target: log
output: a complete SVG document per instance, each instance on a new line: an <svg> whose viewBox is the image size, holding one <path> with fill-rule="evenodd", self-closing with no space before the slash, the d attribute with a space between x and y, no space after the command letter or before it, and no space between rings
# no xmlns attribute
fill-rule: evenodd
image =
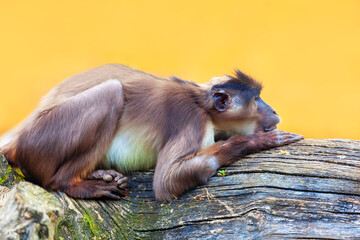
<svg viewBox="0 0 360 240"><path fill-rule="evenodd" d="M130 187L130 195L122 200L77 200L67 197L65 193L54 192L50 194L54 197L51 201L52 205L43 204L44 209L32 210L41 212L43 216L53 216L52 220L42 224L40 239L52 238L51 229L55 229L54 239L285 239L360 239L360 141L352 140L313 140L307 139L294 144L248 156L231 165L220 169L219 175L213 176L206 185L198 187L169 203L160 203L155 201L152 185L153 171L132 174ZM34 197L29 194L15 194L22 191L34 192L33 184L21 182L13 187L3 202L0 211L0 216L11 216L19 223L30 220L21 215L11 214L7 206L11 203L14 209L14 196L25 198ZM35 185L39 189L35 197L42 198L49 193ZM9 179L12 177L3 177L0 170L0 179ZM21 229L31 236L35 233ZM0 217L0 230L4 224ZM10 185L2 188L11 189ZM20 203L19 208L25 208ZM12 171L6 170L9 175ZM62 211L58 208L60 203Z"/></svg>

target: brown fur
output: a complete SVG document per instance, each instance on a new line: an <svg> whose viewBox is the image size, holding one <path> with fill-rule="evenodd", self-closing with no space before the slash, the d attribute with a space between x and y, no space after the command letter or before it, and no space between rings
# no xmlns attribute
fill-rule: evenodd
<svg viewBox="0 0 360 240"><path fill-rule="evenodd" d="M271 147L287 144L302 137L277 131L264 132L264 128L278 124L277 114L267 105L256 105L254 99L259 92L261 87L259 83L238 71L236 77L227 77L222 81L202 86L176 78L170 79L163 79L120 65L105 65L74 76L59 84L46 95L32 115L22 124L11 142L1 150L11 163L19 166L28 179L49 189L58 189L67 193L71 196L80 198L109 197L117 198L123 195L122 191L124 179L117 184L113 181L108 182L89 177L93 171L103 166L102 161L116 134L127 129L144 129L148 151L155 152L158 160L155 168L154 187L156 198L162 201L168 201L195 186L206 182L215 172L219 166L228 164L247 154ZM235 136L225 141L221 141L204 148L203 144L214 139L215 135L207 135L209 123L214 127L213 132L227 137L236 133L245 121L252 121L256 126L256 133L246 136ZM214 107L213 92L220 88L230 99L225 111L221 113ZM92 175L106 177L106 172ZM246 100L240 94L246 94Z"/></svg>

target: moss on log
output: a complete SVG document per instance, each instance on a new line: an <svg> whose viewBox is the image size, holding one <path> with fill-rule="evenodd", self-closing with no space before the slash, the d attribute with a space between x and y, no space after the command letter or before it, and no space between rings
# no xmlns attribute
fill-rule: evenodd
<svg viewBox="0 0 360 240"><path fill-rule="evenodd" d="M62 193L51 193L61 205L64 212L59 213L59 218L53 223L55 228L55 239L205 239L284 239L317 239L321 238L336 239L360 239L360 141L348 140L305 140L295 144L254 154L244 158L232 165L224 168L225 172L211 178L207 185L200 186L170 203L160 203L155 201L152 186L153 172L146 172L133 174L130 185L131 195L120 201L106 200L75 200ZM0 210L0 217L9 200L8 196Z"/></svg>

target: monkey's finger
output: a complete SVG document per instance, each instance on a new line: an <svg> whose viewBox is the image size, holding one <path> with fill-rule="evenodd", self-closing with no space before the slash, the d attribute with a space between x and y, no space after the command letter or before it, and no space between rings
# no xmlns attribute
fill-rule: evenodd
<svg viewBox="0 0 360 240"><path fill-rule="evenodd" d="M92 172L88 174L87 179L102 179L104 175L104 171L102 170L99 170Z"/></svg>
<svg viewBox="0 0 360 240"><path fill-rule="evenodd" d="M299 141L304 139L304 136L302 135L296 134L292 134L292 136L291 140L294 142Z"/></svg>
<svg viewBox="0 0 360 240"><path fill-rule="evenodd" d="M304 137L301 135L287 132L279 130L274 130L274 131L267 133L269 138L270 139L271 139L275 142L277 146L280 146L290 144L303 139Z"/></svg>
<svg viewBox="0 0 360 240"><path fill-rule="evenodd" d="M87 178L90 179L96 179L100 180L101 179L107 182L109 182L113 180L117 181L116 182L120 179L124 177L124 175L114 170L110 170L112 169L108 170L97 170L93 172L89 173Z"/></svg>
<svg viewBox="0 0 360 240"><path fill-rule="evenodd" d="M286 135L286 136L290 135L299 136L303 136L295 133L292 133L277 129L274 130L269 132L265 132L264 134L268 134L272 135L270 134L275 133L279 135Z"/></svg>
<svg viewBox="0 0 360 240"><path fill-rule="evenodd" d="M128 177L124 177L120 179L117 181L118 186L119 185L120 185L128 182L129 180L129 178Z"/></svg>
<svg viewBox="0 0 360 240"><path fill-rule="evenodd" d="M280 144L288 144L293 143L297 141L302 140L304 137L302 135L292 134L287 134L283 136L282 135L282 139Z"/></svg>
<svg viewBox="0 0 360 240"><path fill-rule="evenodd" d="M105 170L97 170L88 174L87 179L92 179L101 180L101 179L105 181L110 181L114 178Z"/></svg>
<svg viewBox="0 0 360 240"><path fill-rule="evenodd" d="M114 170L110 169L111 170L105 170L106 174L108 174L112 176L113 178L117 178L117 177L121 178L125 176L124 175Z"/></svg>
<svg viewBox="0 0 360 240"><path fill-rule="evenodd" d="M112 189L111 193L112 192L114 194L121 196L126 196L127 193L128 192L123 189L117 188L116 189Z"/></svg>
<svg viewBox="0 0 360 240"><path fill-rule="evenodd" d="M118 188L123 189L127 187L128 185L128 181L122 182L123 181L119 181L118 183L117 181L118 186L117 184Z"/></svg>
<svg viewBox="0 0 360 240"><path fill-rule="evenodd" d="M113 180L113 177L111 175L107 174L103 176L103 180L108 182Z"/></svg>
<svg viewBox="0 0 360 240"><path fill-rule="evenodd" d="M119 196L111 192L107 192L107 191L103 193L103 196L106 197L119 200L121 199L121 196Z"/></svg>
<svg viewBox="0 0 360 240"><path fill-rule="evenodd" d="M109 195L109 193L114 194L120 197L125 196L127 192L123 189L118 188L118 186L116 182L110 182L105 185L103 185L101 186L101 190L104 196L105 196L105 194Z"/></svg>
<svg viewBox="0 0 360 240"><path fill-rule="evenodd" d="M297 134L293 133L285 133L284 136L285 138L289 139L294 142L297 141L304 139L304 136L302 135Z"/></svg>

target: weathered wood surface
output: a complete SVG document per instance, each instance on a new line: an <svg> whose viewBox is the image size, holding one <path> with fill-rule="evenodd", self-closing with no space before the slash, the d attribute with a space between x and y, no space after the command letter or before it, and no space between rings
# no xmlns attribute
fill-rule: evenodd
<svg viewBox="0 0 360 240"><path fill-rule="evenodd" d="M213 176L207 185L200 186L170 203L159 203L155 201L151 185L153 176L152 172L137 173L133 175L130 187L131 195L120 201L104 200L74 200L61 193L53 193L65 210L56 223L55 239L253 239L360 239L360 141L340 140L305 140L298 143L249 156L226 168L226 176ZM0 213L5 212L6 200Z"/></svg>

